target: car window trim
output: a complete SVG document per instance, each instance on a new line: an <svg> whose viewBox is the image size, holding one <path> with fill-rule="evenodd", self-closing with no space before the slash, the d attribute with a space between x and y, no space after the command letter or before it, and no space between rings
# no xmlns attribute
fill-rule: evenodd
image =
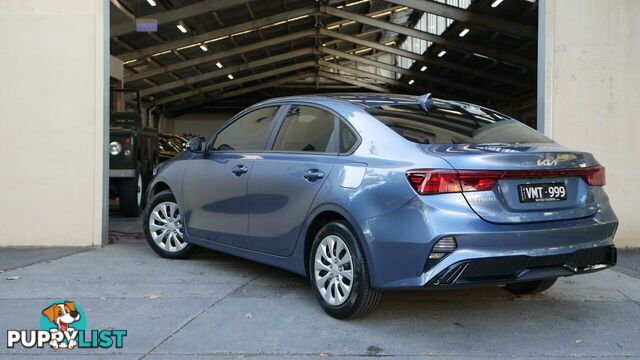
<svg viewBox="0 0 640 360"><path fill-rule="evenodd" d="M356 136L357 141L351 149L355 150L356 146L360 144L360 138L349 123L343 119L344 118L328 107L320 104L310 102L298 101L283 104L283 109L269 142L268 142L264 152L269 153L280 154L278 153L287 154L318 155L335 156L345 155L344 153L340 153L340 123L343 122L349 127ZM277 136L283 124L290 107L295 105L304 106L315 108L328 112L334 116L334 134L331 145L334 152L320 152L298 151L274 150L273 148Z"/></svg>
<svg viewBox="0 0 640 360"><path fill-rule="evenodd" d="M252 153L261 152L265 150L278 119L282 112L283 105L276 103L277 104L271 103L267 104L264 104L246 109L237 114L227 121L212 134L207 142L207 149L212 153ZM250 150L214 150L212 148L218 135L228 127L246 115L251 113L269 107L275 107L277 109L269 126L266 131L267 135L260 149Z"/></svg>
<svg viewBox="0 0 640 360"><path fill-rule="evenodd" d="M341 156L348 156L353 154L360 145L362 143L362 139L359 134L356 130L350 123L340 116L339 117L341 122L344 123L351 132L355 137L356 140L352 146L348 151L344 152L339 152L340 157ZM340 151L340 141L338 144L338 151ZM341 133L339 136L339 140L341 140Z"/></svg>

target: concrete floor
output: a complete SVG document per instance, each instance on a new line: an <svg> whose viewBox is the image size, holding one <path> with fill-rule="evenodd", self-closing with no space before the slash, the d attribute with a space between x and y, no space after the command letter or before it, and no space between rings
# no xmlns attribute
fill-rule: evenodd
<svg viewBox="0 0 640 360"><path fill-rule="evenodd" d="M223 254L202 250L191 260L174 261L158 258L138 233L137 222L114 218L111 223L113 245L98 249L64 249L50 253L49 259L38 249L18 253L0 249L0 268L4 269L0 279L0 359L65 357L72 355L90 355L94 357L169 359L203 357L301 358L322 357L361 358L366 356L459 358L496 357L583 357L640 358L640 284L637 251L624 254L624 272L609 270L589 275L562 279L548 292L534 296L513 297L499 288L441 292L394 292L385 294L381 306L367 318L351 321L337 321L325 315L317 304L305 279L280 270ZM123 349L67 350L6 348L6 329L37 329L41 310L53 299L72 299L84 308L89 329L127 329ZM12 258L8 267L7 256Z"/></svg>

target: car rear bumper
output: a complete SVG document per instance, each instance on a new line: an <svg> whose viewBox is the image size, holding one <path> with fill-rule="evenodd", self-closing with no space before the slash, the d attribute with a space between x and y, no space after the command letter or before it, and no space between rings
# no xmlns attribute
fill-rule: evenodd
<svg viewBox="0 0 640 360"><path fill-rule="evenodd" d="M366 241L364 245L371 276L371 284L377 289L403 289L448 288L497 284L573 275L599 270L615 265L616 257L613 239L618 223L605 195L596 214L587 218L547 222L503 225L490 223L479 218L470 208L460 194L441 194L443 195L417 197L395 212L358 222ZM457 249L436 263L427 263L428 256L436 242L446 236L455 237Z"/></svg>
<svg viewBox="0 0 640 360"><path fill-rule="evenodd" d="M445 287L477 286L492 284L498 284L545 279L557 277L568 276L602 270L616 264L617 255L615 246L603 246L578 250L573 252L546 256L530 256L524 255L493 257L463 260L448 267L432 277L426 286Z"/></svg>

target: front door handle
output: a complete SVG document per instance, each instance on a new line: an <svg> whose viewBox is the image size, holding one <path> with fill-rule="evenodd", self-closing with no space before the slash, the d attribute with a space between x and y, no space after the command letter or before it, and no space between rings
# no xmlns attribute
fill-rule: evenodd
<svg viewBox="0 0 640 360"><path fill-rule="evenodd" d="M310 169L306 171L305 172L303 176L306 180L312 182L316 180L324 177L325 173L317 169Z"/></svg>
<svg viewBox="0 0 640 360"><path fill-rule="evenodd" d="M246 166L242 165L238 165L232 168L232 173L238 177L247 172L248 172L248 168Z"/></svg>

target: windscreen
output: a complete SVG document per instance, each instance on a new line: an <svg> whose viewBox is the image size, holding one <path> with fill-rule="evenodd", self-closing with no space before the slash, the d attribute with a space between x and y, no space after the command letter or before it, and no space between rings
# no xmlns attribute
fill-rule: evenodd
<svg viewBox="0 0 640 360"><path fill-rule="evenodd" d="M499 143L506 144L529 143L552 143L553 141L531 128L510 117L488 109L470 104L435 100L427 112L418 104L398 104L367 108L367 112L408 140L423 144L474 144Z"/></svg>

